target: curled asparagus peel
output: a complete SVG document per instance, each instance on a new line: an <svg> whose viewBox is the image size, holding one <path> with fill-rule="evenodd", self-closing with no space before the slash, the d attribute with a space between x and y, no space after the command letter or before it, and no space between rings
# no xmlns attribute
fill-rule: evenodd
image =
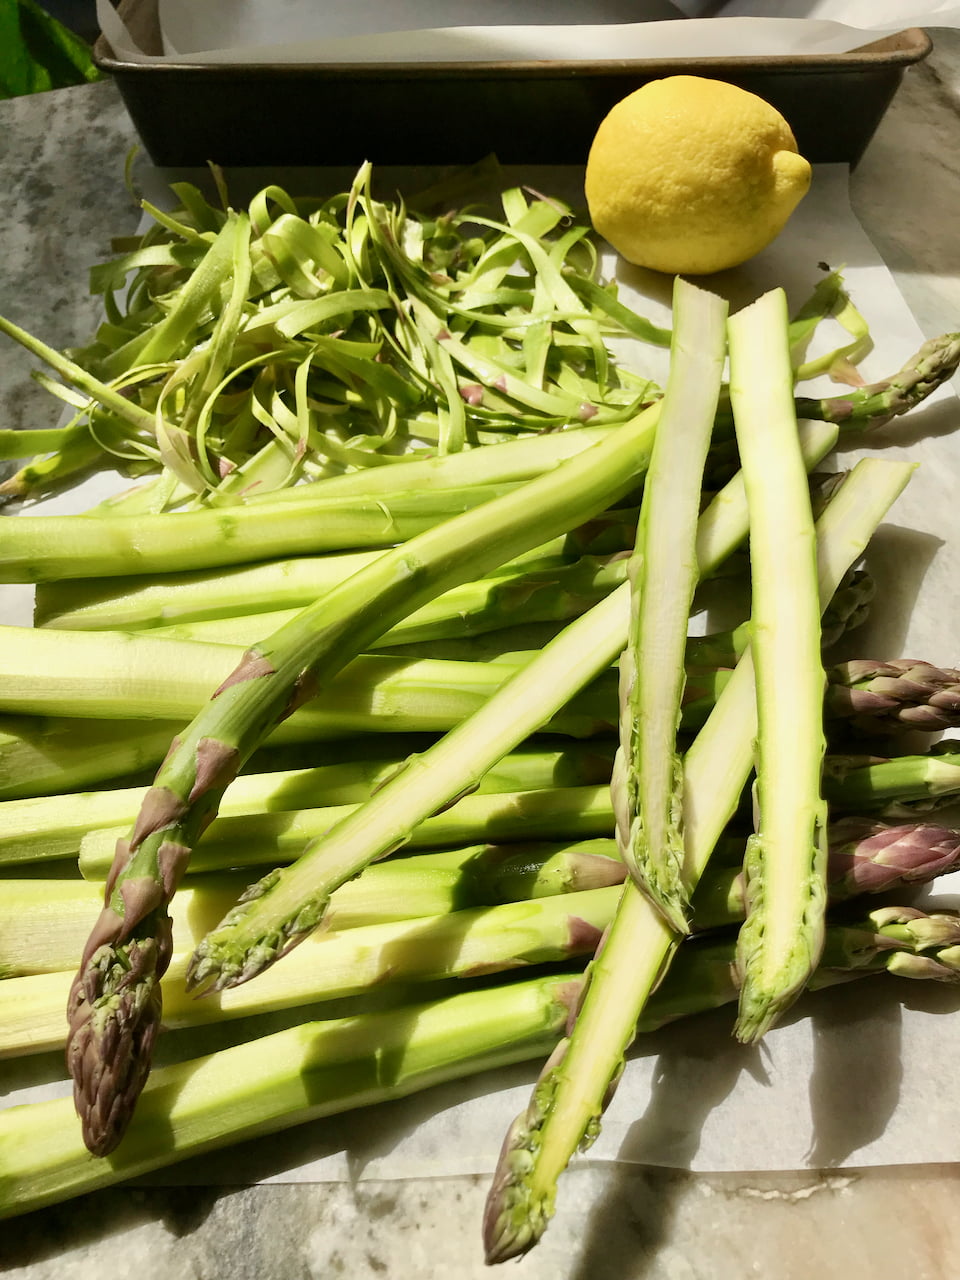
<svg viewBox="0 0 960 1280"><path fill-rule="evenodd" d="M679 939L647 899L628 883L624 889L614 921L588 972L577 1015L559 1051L547 1062L529 1105L508 1132L488 1199L484 1225L484 1242L488 1262L500 1262L527 1252L543 1234L553 1213L557 1179L579 1147L589 1146L599 1131L600 1118L622 1072L625 1054L650 995L660 981ZM691 896L699 882L719 837L736 807L752 766L757 721L753 663L747 650L685 758L685 875ZM820 601L824 606L909 479L913 466L870 459L858 463L817 523Z"/></svg>
<svg viewBox="0 0 960 1280"><path fill-rule="evenodd" d="M171 748L148 793L128 839L119 843L101 916L85 951L68 1005L69 1036L67 1054L76 1104L91 1152L105 1156L118 1145L147 1074L160 1014L159 981L170 959L168 905L198 839L215 815L223 792L266 735L296 707L318 693L348 661L401 618L433 596L583 522L627 493L648 458L659 410L655 406L571 464L424 533L383 556L247 653Z"/></svg>

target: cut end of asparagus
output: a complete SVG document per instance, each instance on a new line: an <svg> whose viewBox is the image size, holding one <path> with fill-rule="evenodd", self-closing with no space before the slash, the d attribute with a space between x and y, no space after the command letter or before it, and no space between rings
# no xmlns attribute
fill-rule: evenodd
<svg viewBox="0 0 960 1280"><path fill-rule="evenodd" d="M73 1083L74 1100L86 1147L96 1156L105 1157L119 1145L149 1074L153 1046L160 1028L161 1014L160 978L168 966L171 951L170 924L167 916L141 921L131 935L124 937L124 921L108 907L103 912L71 990L67 1011L69 1026L66 1060Z"/></svg>

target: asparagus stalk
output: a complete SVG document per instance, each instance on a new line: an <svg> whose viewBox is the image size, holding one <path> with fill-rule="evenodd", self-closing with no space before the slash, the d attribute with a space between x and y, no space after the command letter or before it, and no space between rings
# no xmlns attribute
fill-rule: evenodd
<svg viewBox="0 0 960 1280"><path fill-rule="evenodd" d="M549 975L443 997L423 1004L304 1024L153 1072L124 1140L111 1160L91 1161L69 1099L64 1098L12 1108L0 1113L0 1160L5 1172L0 1215L9 1218L165 1167L195 1155L357 1107L403 1096L443 1081L545 1056L562 1036L580 986L580 974ZM960 963L955 917L925 917L910 910L892 908L873 914L858 925L828 927L822 965L812 978L812 988L887 971L906 978L955 981ZM686 943L644 1013L638 1029L647 1032L678 1018L731 1003L738 993L732 977L733 941L720 939L704 944Z"/></svg>
<svg viewBox="0 0 960 1280"><path fill-rule="evenodd" d="M434 810L450 802L499 755L533 731L624 648L629 608L629 590L624 584L548 644L539 657L515 674L481 710L435 746L401 780L383 789L370 803L314 845L308 846L295 866L252 888L250 895L198 949L190 979L196 984L222 984L251 977L319 923L329 893L369 862L408 840L411 830ZM701 573L715 568L746 536L746 501L742 486L734 482L703 512L697 532L704 536L697 550ZM805 457L814 466L828 445L829 434L816 429L804 434Z"/></svg>
<svg viewBox="0 0 960 1280"><path fill-rule="evenodd" d="M198 838L213 817L227 785L274 726L317 693L365 646L426 600L580 524L627 493L647 457L658 414L656 406L620 428L617 434L553 472L421 535L381 557L248 653L172 748L159 771L125 847L120 846L106 890L104 912L87 945L69 1003L68 1061L89 1147L96 1154L108 1154L118 1143L146 1078L160 1016L159 982L171 955L167 907ZM116 521L90 521L91 526L115 528Z"/></svg>
<svg viewBox="0 0 960 1280"><path fill-rule="evenodd" d="M89 515L21 516L9 523L0 556L0 581L9 583L171 572L240 564L283 556L366 547L387 547L410 539L500 497L510 497L518 485L480 485L458 489L421 493L415 490L370 498L325 499L316 493L310 503L248 505L240 515L233 509L214 509L93 519Z"/></svg>
<svg viewBox="0 0 960 1280"><path fill-rule="evenodd" d="M928 882L957 868L960 857L960 832L935 825L919 822L891 825L869 818L847 816L831 822L828 829L827 891L830 903L841 902L863 894L884 893L901 887ZM693 927L698 931L710 930L743 919L747 907L743 872L736 866L711 865L698 886L693 899Z"/></svg>
<svg viewBox="0 0 960 1280"><path fill-rule="evenodd" d="M384 553L380 550L288 558L212 571L201 570L155 576L117 577L101 581L76 579L38 584L36 591L35 624L69 630L139 630L182 623L204 621L306 606ZM537 547L490 574L497 579L569 563L584 556L600 556L622 551L635 536L636 512L630 508L603 513L583 526Z"/></svg>
<svg viewBox="0 0 960 1280"><path fill-rule="evenodd" d="M825 743L822 725L825 679L820 657L821 639L815 532L805 473L797 440L785 294L777 289L729 319L731 399L750 512L752 588L752 647L758 714L756 798L759 810L757 832L748 842L745 861L748 913L739 938L738 962L742 984L737 1036L747 1042L758 1040L792 1002L815 967L822 943L826 860L826 805L819 792Z"/></svg>
<svg viewBox="0 0 960 1280"><path fill-rule="evenodd" d="M825 706L828 714L848 720L855 729L870 733L897 730L905 726L934 733L957 726L960 721L960 672L910 660L890 661L870 661L860 660L837 664L826 671L829 683Z"/></svg>
<svg viewBox="0 0 960 1280"><path fill-rule="evenodd" d="M611 838L594 838L581 841L548 841L507 844L476 844L389 859L368 868L363 875L341 887L332 898L328 920L329 928L341 930L390 921L437 915L469 907L522 901L621 884L626 875ZM79 880L6 879L0 906L0 979L75 968L102 901L102 884ZM225 872L191 877L171 903L173 935L180 950L189 950L216 924L243 888L242 873Z"/></svg>
<svg viewBox="0 0 960 1280"><path fill-rule="evenodd" d="M633 879L675 928L685 933L687 904L682 881L683 839L681 823L683 771L676 740L685 683L684 656L690 612L698 577L696 535L703 471L718 401L726 352L725 331L728 303L677 278L673 296L674 324L669 377L645 485L635 550L629 562L631 605L628 641L620 658L620 747L615 764L612 790L621 855Z"/></svg>
<svg viewBox="0 0 960 1280"><path fill-rule="evenodd" d="M519 901L619 884L627 876L613 838L596 838L572 843L476 844L440 852L397 857L373 865L333 893L326 923L335 929L430 915L476 906ZM912 822L893 826L871 818L844 817L829 824L827 888L831 903L867 893L886 893L898 887L924 883L955 870L960 859L960 832L928 823ZM101 890L96 883L71 880L5 880L0 906L0 978L66 970L77 963L85 939L95 922ZM192 877L174 898L170 911L178 950L190 949L218 922L243 887L238 874ZM724 864L719 847L694 895L692 926L700 933L744 918L742 861L743 841L728 837L733 865Z"/></svg>
<svg viewBox="0 0 960 1280"><path fill-rule="evenodd" d="M678 938L650 903L627 883L610 930L591 965L572 1031L545 1067L526 1112L515 1121L506 1138L488 1201L483 1235L489 1262L502 1261L530 1250L543 1233L552 1214L557 1180L580 1144L589 1145L599 1131L599 1119L616 1086L638 1019L670 960ZM753 764L753 743L756 732L756 693L752 660L748 649L684 759L685 881L692 896L722 831L735 810ZM817 523L820 601L824 607L909 479L913 466L868 459L857 464Z"/></svg>
<svg viewBox="0 0 960 1280"><path fill-rule="evenodd" d="M130 825L135 819L148 788L129 787L0 802L0 866L77 854L82 837L93 830ZM366 757L329 764L239 777L225 794L217 822L229 818L362 802L402 765L408 753L385 754L383 747L376 743ZM526 743L493 766L479 782L477 790L482 793L517 792L552 787L597 784L609 779L614 748L609 742L553 744Z"/></svg>
<svg viewBox="0 0 960 1280"><path fill-rule="evenodd" d="M838 423L844 428L879 427L913 408L954 376L960 363L960 333L950 333L926 341L897 374L876 383L854 389L843 395L826 399L797 398L795 407L796 415L801 418L809 417Z"/></svg>
<svg viewBox="0 0 960 1280"><path fill-rule="evenodd" d="M582 892L388 922L315 935L283 966L266 973L256 982L220 993L216 999L194 1000L184 982L189 953L175 951L162 981L164 1029L171 1030L359 995L392 983L465 978L543 963L569 962L570 958L590 954L613 915L620 890L618 885ZM69 971L7 979L0 986L0 1058L52 1050L62 1046L68 1033L62 1015L73 975Z"/></svg>
<svg viewBox="0 0 960 1280"><path fill-rule="evenodd" d="M157 1070L148 1084L123 1143L110 1160L92 1160L69 1098L0 1112L0 1160L5 1172L0 1214L9 1217L168 1165L198 1153L357 1107L402 1096L443 1081L537 1057L549 1051L562 1029L576 985L575 975L534 979L518 984L475 991L386 1012L308 1023L201 1058Z"/></svg>
<svg viewBox="0 0 960 1280"><path fill-rule="evenodd" d="M825 795L831 807L849 812L872 812L879 816L894 817L909 817L934 810L955 801L960 791L960 752L951 751L952 742L946 742L943 749L928 755L901 756L888 759L870 756L840 755L829 757L823 783Z"/></svg>
<svg viewBox="0 0 960 1280"><path fill-rule="evenodd" d="M468 795L403 832L403 846L408 849L440 848L461 843L607 837L613 835L613 817L608 784L484 795ZM236 867L262 868L296 860L305 844L330 838L348 824L354 830L365 823L362 813L382 795L388 783L367 803L234 818L217 818L190 861L190 872L213 871ZM108 880L118 841L122 841L127 828L117 827L92 831L82 838L78 863L84 879ZM411 758L412 780L420 773L420 757Z"/></svg>
<svg viewBox="0 0 960 1280"><path fill-rule="evenodd" d="M478 635L501 628L554 620L564 621L580 615L626 579L626 563L621 557L601 558L588 557L575 563L488 578L448 591L390 629L377 642L378 650L437 640ZM231 644L250 644L293 619L295 610L277 611L159 627L150 633L161 637Z"/></svg>

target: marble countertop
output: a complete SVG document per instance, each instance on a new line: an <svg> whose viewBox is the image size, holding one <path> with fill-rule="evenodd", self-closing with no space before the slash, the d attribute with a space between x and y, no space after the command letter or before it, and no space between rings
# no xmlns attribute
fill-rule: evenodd
<svg viewBox="0 0 960 1280"><path fill-rule="evenodd" d="M583 1159L564 1178L556 1219L538 1249L509 1273L521 1280L738 1280L749 1275L792 1280L805 1277L940 1280L953 1272L960 1249L960 1164L816 1172L706 1175L629 1166L597 1166ZM0 1242L0 1264L7 1275L35 1280L144 1277L148 1280L319 1280L342 1275L354 1280L469 1280L494 1274L483 1267L477 1231L488 1179L453 1177L350 1184L275 1185L238 1189L137 1186L112 1189L8 1223ZM86 295L87 266L107 251L110 236L136 225L137 205L120 180L135 135L113 84L100 84L0 103L0 214L4 252L0 265L0 310L58 346L81 339L98 319L99 303ZM933 57L910 72L851 181L854 205L927 337L956 327L960 303L960 33L935 30ZM57 410L28 376L32 363L8 343L0 346L0 422L5 426L49 425Z"/></svg>

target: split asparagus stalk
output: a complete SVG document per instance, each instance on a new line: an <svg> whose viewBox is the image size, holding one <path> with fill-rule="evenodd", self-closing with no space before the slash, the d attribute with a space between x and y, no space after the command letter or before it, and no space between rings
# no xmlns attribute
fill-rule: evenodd
<svg viewBox="0 0 960 1280"><path fill-rule="evenodd" d="M575 971L446 996L420 1005L305 1024L153 1072L123 1142L110 1160L91 1160L69 1098L16 1107L0 1113L0 1161L6 1175L0 1197L0 1216L12 1217L164 1167L197 1154L354 1108L401 1097L441 1082L513 1063L543 1058L562 1037L582 980ZM955 981L960 963L956 918L887 907L856 925L828 929L823 959L832 967L818 970L811 985L818 987L883 971L910 978ZM733 1001L737 994L731 978L732 940L701 947L686 944L644 1014L639 1030L647 1032L671 1020Z"/></svg>
<svg viewBox="0 0 960 1280"><path fill-rule="evenodd" d="M502 1261L528 1251L542 1235L552 1214L557 1180L580 1145L589 1145L599 1131L600 1116L622 1073L624 1058L645 1005L669 962L678 938L648 901L628 884L624 890L613 924L590 967L576 1019L560 1053L547 1062L528 1108L509 1129L488 1201L484 1235L488 1261ZM756 732L756 697L753 666L748 650L685 758L685 877L690 895L696 889L717 841L735 809L753 765L753 743ZM913 466L869 460L857 464L817 523L820 604L824 606L851 563L860 557L874 531L907 482Z"/></svg>
<svg viewBox="0 0 960 1280"><path fill-rule="evenodd" d="M681 824L683 773L677 738L685 683L684 656L690 612L699 575L696 546L697 522L704 468L719 397L726 352L725 326L728 303L678 278L674 284L673 307L674 322L670 370L643 496L635 550L629 561L631 603L628 639L620 658L620 747L615 763L612 789L621 855L631 876L676 930L685 931L688 902L682 885L683 839Z"/></svg>

